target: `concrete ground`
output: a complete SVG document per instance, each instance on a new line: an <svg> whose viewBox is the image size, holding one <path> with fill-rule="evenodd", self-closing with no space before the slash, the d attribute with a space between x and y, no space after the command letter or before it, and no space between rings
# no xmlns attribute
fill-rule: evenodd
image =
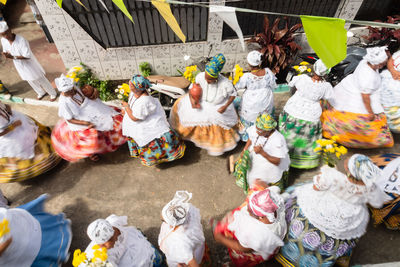
<svg viewBox="0 0 400 267"><path fill-rule="evenodd" d="M0 186L4 193L12 202L13 207L17 206L33 199L44 193L48 193L51 197L47 204L47 209L53 213L64 212L72 221L73 240L71 247L71 252L78 248L84 249L89 242L86 232L88 224L98 218L104 218L111 214L124 215L129 216L129 223L143 230L150 242L156 245L161 220L160 213L162 208L173 196L176 190L187 190L193 193L192 203L200 209L207 242L211 250L214 266L220 266L229 259L225 249L214 242L208 222L211 218L222 218L226 213L239 205L244 201L245 197L240 188L235 185L233 176L229 175L227 169L227 159L229 154L239 155L243 143L231 153L218 157L210 157L205 151L188 144L185 156L180 160L157 167L146 167L141 165L138 159L130 159L127 144L115 152L103 156L100 161L95 163L88 160L72 163L63 162L49 173L21 183L4 184ZM361 238L352 258L352 264L364 264L387 263L400 261L400 255L398 251L400 236L399 232L388 230L383 226L373 227L370 222L367 234ZM18 104L12 104L13 108L30 115L42 123L53 126L58 119L56 108ZM291 183L309 180L318 171L314 170L303 171L291 170ZM398 151L399 141L397 136L395 148L369 151L361 151L369 154L380 153L384 151ZM275 261L266 263L261 266L279 266ZM69 261L65 266L71 266ZM396 262L393 266L400 266Z"/></svg>

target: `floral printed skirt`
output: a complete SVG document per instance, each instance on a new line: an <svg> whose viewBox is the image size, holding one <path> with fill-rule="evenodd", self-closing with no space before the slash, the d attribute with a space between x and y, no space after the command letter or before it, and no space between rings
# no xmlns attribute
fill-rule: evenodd
<svg viewBox="0 0 400 267"><path fill-rule="evenodd" d="M297 204L296 198L291 198L286 203L286 219L288 227L288 230L284 240L284 245L275 259L283 266L288 267L321 267L319 266L328 267L338 264L340 266L348 266L352 250L356 245L357 240L341 240L332 238L312 225L302 212L300 208Z"/></svg>
<svg viewBox="0 0 400 267"><path fill-rule="evenodd" d="M317 145L316 141L322 138L322 130L320 121L314 122L298 119L283 111L279 118L279 132L285 137L289 151L291 162L290 166L295 168L306 169L310 169L319 166L320 161L320 157L314 150Z"/></svg>
<svg viewBox="0 0 400 267"><path fill-rule="evenodd" d="M131 156L140 158L142 164L146 166L152 166L158 164L175 160L183 157L186 147L184 143L174 131L170 130L171 131L165 133L159 138L155 139L146 145L141 148L131 137L128 141L128 144Z"/></svg>
<svg viewBox="0 0 400 267"><path fill-rule="evenodd" d="M0 183L18 182L35 177L48 171L57 165L62 160L57 154L51 144L51 129L41 124L34 120L38 127L38 134L37 139L35 145L35 156L31 159L7 158L0 158Z"/></svg>
<svg viewBox="0 0 400 267"><path fill-rule="evenodd" d="M370 121L367 114L362 114L339 111L335 110L327 101L324 101L324 110L321 115L322 127L322 133L325 138L331 138L333 135L338 137L337 142L347 147L356 148L369 148L388 147L392 147L394 143L393 138L388 126L386 117L384 113L376 114L377 117L374 121Z"/></svg>
<svg viewBox="0 0 400 267"><path fill-rule="evenodd" d="M103 154L116 151L118 147L124 144L128 139L122 135L122 124L123 116L119 114L113 117L114 121L114 129L110 131L99 131L93 128L77 131L71 131L67 123L64 119L60 120L56 125L52 133L51 139L53 146L58 154L64 159L68 161L74 162L84 158L86 158L94 154ZM121 112L119 109L115 108L117 112Z"/></svg>

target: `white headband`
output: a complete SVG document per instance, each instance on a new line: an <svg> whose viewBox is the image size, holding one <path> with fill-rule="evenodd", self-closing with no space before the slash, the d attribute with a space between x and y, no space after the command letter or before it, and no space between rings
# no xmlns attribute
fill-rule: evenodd
<svg viewBox="0 0 400 267"><path fill-rule="evenodd" d="M6 22L4 21L0 21L0 33L2 33L6 32L9 28Z"/></svg>
<svg viewBox="0 0 400 267"><path fill-rule="evenodd" d="M367 53L364 57L364 59L368 62L373 65L378 65L386 61L388 57L386 51L387 47L385 46L381 47L377 47L367 48Z"/></svg>
<svg viewBox="0 0 400 267"><path fill-rule="evenodd" d="M262 61L262 54L259 52L255 50L253 51L251 51L247 56L247 60L250 65L255 67L260 65Z"/></svg>

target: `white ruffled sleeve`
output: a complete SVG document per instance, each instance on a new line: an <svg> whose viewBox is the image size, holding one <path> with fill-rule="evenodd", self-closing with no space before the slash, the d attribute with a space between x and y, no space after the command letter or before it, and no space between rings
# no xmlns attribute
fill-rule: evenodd
<svg viewBox="0 0 400 267"><path fill-rule="evenodd" d="M288 150L284 137L278 132L275 133L268 138L272 139L268 141L264 147L264 149L269 155L282 159L286 157L288 152Z"/></svg>
<svg viewBox="0 0 400 267"><path fill-rule="evenodd" d="M269 79L269 86L271 89L275 89L277 86L276 81L277 79L275 75L269 68L265 68L266 74L266 76L270 76L268 77Z"/></svg>
<svg viewBox="0 0 400 267"><path fill-rule="evenodd" d="M240 78L238 82L235 86L236 88L240 89L247 88L247 83L249 75L252 75L249 73L244 73L242 77Z"/></svg>
<svg viewBox="0 0 400 267"><path fill-rule="evenodd" d="M70 120L74 118L74 115L72 111L68 106L68 104L65 100L64 98L60 97L59 104L59 106L58 115L66 120Z"/></svg>
<svg viewBox="0 0 400 267"><path fill-rule="evenodd" d="M323 97L323 99L328 100L334 96L333 88L331 84L328 82L324 82L325 90Z"/></svg>
<svg viewBox="0 0 400 267"><path fill-rule="evenodd" d="M156 112L157 107L155 103L149 97L145 97L142 99L139 98L131 107L132 111L132 115L136 118L143 120L150 115L155 112Z"/></svg>
<svg viewBox="0 0 400 267"><path fill-rule="evenodd" d="M294 76L290 82L287 84L291 87L295 87L297 82L301 80L302 79L302 75L297 75L299 76Z"/></svg>

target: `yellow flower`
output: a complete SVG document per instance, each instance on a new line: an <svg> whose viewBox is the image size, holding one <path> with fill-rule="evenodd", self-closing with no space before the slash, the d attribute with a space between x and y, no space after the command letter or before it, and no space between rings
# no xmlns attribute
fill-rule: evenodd
<svg viewBox="0 0 400 267"><path fill-rule="evenodd" d="M107 253L107 249L103 247L101 250L95 250L94 253L94 257L92 258L92 262L97 262L97 258L98 259L103 262L107 260L108 257Z"/></svg>
<svg viewBox="0 0 400 267"><path fill-rule="evenodd" d="M302 65L308 65L309 63L305 61L303 61L299 64Z"/></svg>
<svg viewBox="0 0 400 267"><path fill-rule="evenodd" d="M75 78L74 81L77 82L81 79L79 78Z"/></svg>
<svg viewBox="0 0 400 267"><path fill-rule="evenodd" d="M322 148L320 147L316 147L314 150L314 152L318 152L322 150Z"/></svg>
<svg viewBox="0 0 400 267"><path fill-rule="evenodd" d="M322 146L322 142L323 140L322 139L318 139L317 141L316 139L316 143L321 146Z"/></svg>
<svg viewBox="0 0 400 267"><path fill-rule="evenodd" d="M309 68L308 67L307 72L311 72L311 69Z"/></svg>
<svg viewBox="0 0 400 267"><path fill-rule="evenodd" d="M0 224L0 237L2 237L10 232L9 226L9 222L8 220L4 218L2 222Z"/></svg>
<svg viewBox="0 0 400 267"><path fill-rule="evenodd" d="M336 156L339 160L341 155L339 152L336 152Z"/></svg>
<svg viewBox="0 0 400 267"><path fill-rule="evenodd" d="M333 148L329 148L328 151L331 153L335 153L335 149L332 147Z"/></svg>
<svg viewBox="0 0 400 267"><path fill-rule="evenodd" d="M82 253L80 249L78 249L74 251L73 261L72 264L74 267L78 267L79 265L87 260L86 255L86 253L84 252Z"/></svg>
<svg viewBox="0 0 400 267"><path fill-rule="evenodd" d="M93 250L97 250L100 249L100 246L96 244L96 246L95 244L92 248Z"/></svg>
<svg viewBox="0 0 400 267"><path fill-rule="evenodd" d="M345 146L340 146L339 148L339 152L343 155L347 154L348 151L347 148L343 147Z"/></svg>
<svg viewBox="0 0 400 267"><path fill-rule="evenodd" d="M336 136L332 136L331 139L332 140L336 142L337 142L338 138L338 136L334 135Z"/></svg>
<svg viewBox="0 0 400 267"><path fill-rule="evenodd" d="M297 65L293 67L296 71L297 70L299 69L299 65L298 67Z"/></svg>

